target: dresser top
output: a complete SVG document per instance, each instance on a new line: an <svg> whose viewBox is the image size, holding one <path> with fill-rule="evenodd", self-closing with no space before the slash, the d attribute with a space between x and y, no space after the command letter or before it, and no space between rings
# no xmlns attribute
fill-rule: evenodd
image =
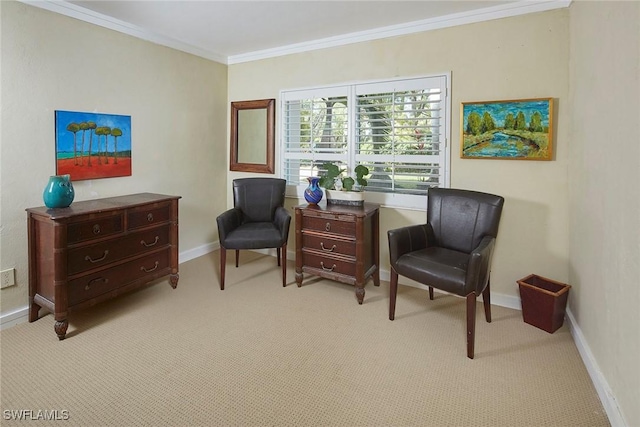
<svg viewBox="0 0 640 427"><path fill-rule="evenodd" d="M94 213L133 207L146 204L178 199L182 196L174 196L150 193L139 193L127 195L105 198L83 201L73 202L69 207L63 208L48 208L44 206L25 209L31 214L45 216L53 220L72 217L83 214Z"/></svg>

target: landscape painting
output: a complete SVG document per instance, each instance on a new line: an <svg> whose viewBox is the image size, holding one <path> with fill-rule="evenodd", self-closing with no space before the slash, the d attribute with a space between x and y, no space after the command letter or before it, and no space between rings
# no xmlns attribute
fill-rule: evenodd
<svg viewBox="0 0 640 427"><path fill-rule="evenodd" d="M131 116L110 114L64 111L55 111L56 165L56 175L70 174L72 181L114 177L131 176Z"/></svg>
<svg viewBox="0 0 640 427"><path fill-rule="evenodd" d="M461 114L461 158L540 160L551 160L552 156L553 116L553 98L538 98L517 100L477 102L462 103Z"/></svg>

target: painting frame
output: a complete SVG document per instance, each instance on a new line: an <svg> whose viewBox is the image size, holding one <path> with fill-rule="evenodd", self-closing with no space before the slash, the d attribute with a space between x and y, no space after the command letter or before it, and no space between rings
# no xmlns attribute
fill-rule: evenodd
<svg viewBox="0 0 640 427"><path fill-rule="evenodd" d="M131 116L118 114L61 110L55 110L55 143L56 175L70 175L71 181L132 176L132 149Z"/></svg>
<svg viewBox="0 0 640 427"><path fill-rule="evenodd" d="M537 160L542 161L552 160L554 144L553 138L554 126L554 98L530 98L506 100L462 102L460 112L460 158L465 159Z"/></svg>

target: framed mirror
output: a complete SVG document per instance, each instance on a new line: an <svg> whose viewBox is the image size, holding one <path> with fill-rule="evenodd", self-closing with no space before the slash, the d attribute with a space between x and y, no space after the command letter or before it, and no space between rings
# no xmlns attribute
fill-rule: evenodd
<svg viewBox="0 0 640 427"><path fill-rule="evenodd" d="M265 173L274 173L275 129L275 99L266 99L262 100L231 102L231 138L230 171Z"/></svg>

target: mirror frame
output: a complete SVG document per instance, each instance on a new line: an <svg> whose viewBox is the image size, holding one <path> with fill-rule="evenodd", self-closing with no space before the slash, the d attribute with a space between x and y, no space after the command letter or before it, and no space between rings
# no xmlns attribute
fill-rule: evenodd
<svg viewBox="0 0 640 427"><path fill-rule="evenodd" d="M263 173L274 173L275 167L274 155L275 149L275 99L265 99L259 100L231 102L231 112L230 161L230 170L233 171ZM239 126L242 126L238 119L238 112L244 110L252 110L255 109L266 109L266 163L240 163L238 160L238 134Z"/></svg>

